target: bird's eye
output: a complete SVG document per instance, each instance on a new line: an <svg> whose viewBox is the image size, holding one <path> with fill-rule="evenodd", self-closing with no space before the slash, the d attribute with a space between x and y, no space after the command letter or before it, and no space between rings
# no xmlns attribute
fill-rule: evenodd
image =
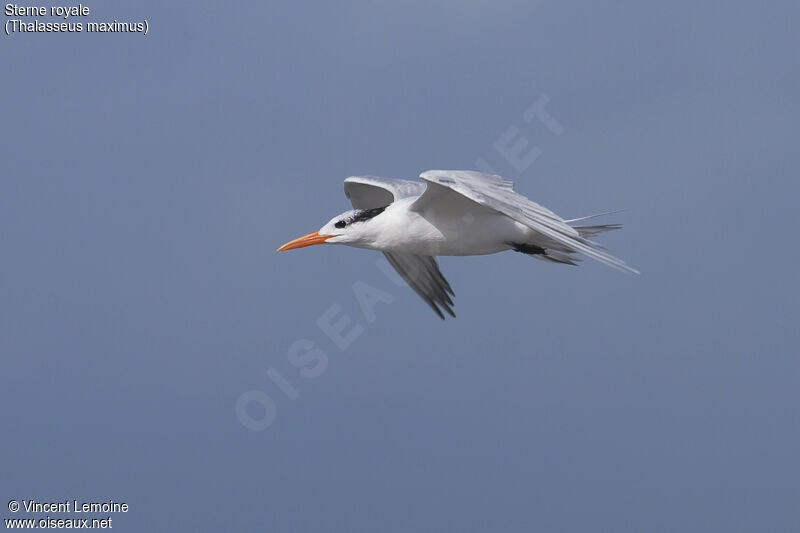
<svg viewBox="0 0 800 533"><path fill-rule="evenodd" d="M335 227L340 229L345 227L346 226L346 222L342 220L338 221L334 224Z"/></svg>

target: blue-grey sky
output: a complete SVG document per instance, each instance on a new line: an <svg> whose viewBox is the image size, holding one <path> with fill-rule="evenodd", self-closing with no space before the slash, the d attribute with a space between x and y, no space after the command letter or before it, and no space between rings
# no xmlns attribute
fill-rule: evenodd
<svg viewBox="0 0 800 533"><path fill-rule="evenodd" d="M800 12L796 2L502 2L207 2L89 2L91 21L148 20L149 34L0 35L2 113L0 193L0 518L41 516L7 511L7 500L125 500L131 511L113 518L117 531L571 531L791 532L800 524L800 382L797 233ZM380 253L323 245L277 255L275 247L349 209L341 180L357 173L411 178L430 168L474 168L481 158L525 194L568 218L619 208L624 229L601 238L611 251L643 272L632 277L587 260L579 268L547 264L513 253L439 261L456 293L457 319L442 322L407 288L398 287L376 265ZM262 431L248 429L235 408L242 396L274 402L274 420ZM316 323L330 309L362 333L342 350ZM325 355L327 367L304 373L291 362L290 347L304 338ZM542 152L532 163L516 167L495 145L508 133ZM386 294L367 321L352 290L366 284ZM543 97L561 135L523 113ZM266 421L263 406L250 401L246 416Z"/></svg>

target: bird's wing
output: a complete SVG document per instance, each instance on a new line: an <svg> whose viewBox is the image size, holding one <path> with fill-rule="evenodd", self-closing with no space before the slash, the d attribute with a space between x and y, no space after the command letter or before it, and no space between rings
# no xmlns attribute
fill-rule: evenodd
<svg viewBox="0 0 800 533"><path fill-rule="evenodd" d="M513 182L496 175L491 175L473 171L457 171L429 170L419 176L428 183L425 193L412 205L412 209L420 210L434 208L438 202L448 202L448 197L452 200L452 195L457 194L467 198L478 204L495 210L525 225L564 247L569 251L579 252L622 271L639 273L621 260L607 253L597 244L584 237L556 214L523 196L513 191Z"/></svg>
<svg viewBox="0 0 800 533"><path fill-rule="evenodd" d="M417 181L390 179L370 176L356 176L346 178L344 182L344 190L346 195L350 200L355 209L373 209L379 207L384 207L402 198L421 195L427 187L422 183Z"/></svg>
<svg viewBox="0 0 800 533"><path fill-rule="evenodd" d="M451 298L454 294L449 284L440 272L435 257L393 252L385 252L384 254L389 262L414 291L443 319L442 308L453 317L455 315L452 309L453 303ZM355 209L370 209L386 206L399 199L420 196L426 189L426 184L417 181L390 179L368 176L358 176L345 179L344 190Z"/></svg>
<svg viewBox="0 0 800 533"><path fill-rule="evenodd" d="M453 317L455 317L452 307L454 305L451 296L455 296L449 284L440 271L434 257L403 253L391 252L384 252L385 257L409 285L437 314L440 318L445 319L440 307Z"/></svg>

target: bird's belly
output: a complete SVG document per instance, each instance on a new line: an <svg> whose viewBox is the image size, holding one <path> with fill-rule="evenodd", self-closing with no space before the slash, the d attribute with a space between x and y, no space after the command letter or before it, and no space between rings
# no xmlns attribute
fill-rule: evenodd
<svg viewBox="0 0 800 533"><path fill-rule="evenodd" d="M388 250L423 255L439 256L443 255L456 256L479 255L491 254L510 249L509 243L525 241L530 229L503 215L493 212L457 218L440 219L420 217L412 222L404 233L405 238L399 240Z"/></svg>

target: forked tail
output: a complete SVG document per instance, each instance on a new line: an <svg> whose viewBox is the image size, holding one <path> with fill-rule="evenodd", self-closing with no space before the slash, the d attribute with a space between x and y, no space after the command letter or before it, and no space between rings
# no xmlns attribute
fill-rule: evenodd
<svg viewBox="0 0 800 533"><path fill-rule="evenodd" d="M619 224L607 224L605 225L574 226L573 226L575 230L579 233L581 237L590 237L603 232L613 230L621 229L623 225Z"/></svg>
<svg viewBox="0 0 800 533"><path fill-rule="evenodd" d="M524 245L516 244L512 246L515 251L525 253L537 258L555 262L575 265L580 259L575 256L577 249L551 240L540 245ZM606 262L618 269L638 274L638 271L626 265L620 260L603 252L603 247L589 238L603 232L620 229L622 224L602 224L600 225L591 225L571 226L579 233L579 240L593 250L598 251L614 262ZM618 210L563 221L569 224L579 222L610 214L619 213Z"/></svg>

